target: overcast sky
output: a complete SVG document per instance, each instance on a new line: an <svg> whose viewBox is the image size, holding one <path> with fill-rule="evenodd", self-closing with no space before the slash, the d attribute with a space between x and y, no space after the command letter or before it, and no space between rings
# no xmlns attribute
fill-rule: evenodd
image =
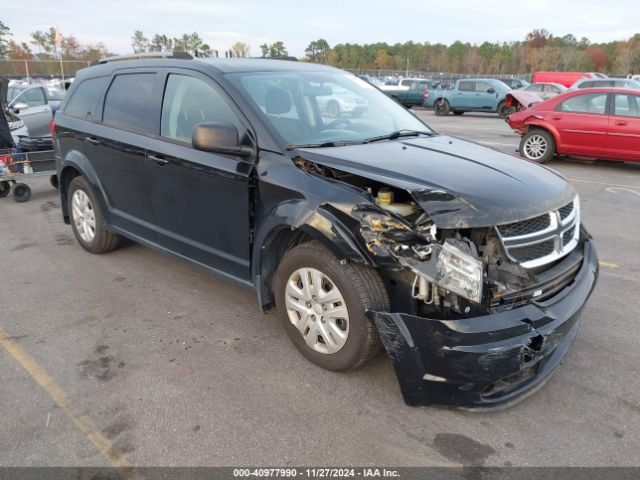
<svg viewBox="0 0 640 480"><path fill-rule="evenodd" d="M0 13L0 20L9 26L17 41L28 41L30 32L58 26L64 35L73 34L82 44L102 42L114 53L131 53L130 38L134 30L139 29L149 36L158 33L174 36L195 31L213 48L223 51L239 40L251 46L251 55L259 56L261 43L282 40L291 55L302 56L309 41L324 37L331 46L340 43L404 42L409 40L450 43L457 40L473 43L520 40L533 28L545 28L558 37L572 32L578 39L584 36L595 42L625 39L640 31L640 0L522 0L518 1L478 0L383 0L323 0L310 2L305 0L110 0L4 0Z"/></svg>

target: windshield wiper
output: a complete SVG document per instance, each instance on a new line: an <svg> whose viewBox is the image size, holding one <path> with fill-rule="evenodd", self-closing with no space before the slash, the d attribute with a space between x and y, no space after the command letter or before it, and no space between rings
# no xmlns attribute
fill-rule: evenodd
<svg viewBox="0 0 640 480"><path fill-rule="evenodd" d="M394 140L401 137L415 136L424 135L434 135L434 132L421 131L406 129L401 129L393 132L389 134L364 139L361 143L368 143L380 141L385 140Z"/></svg>
<svg viewBox="0 0 640 480"><path fill-rule="evenodd" d="M354 142L344 141L329 141L321 143L300 144L288 145L287 150L299 149L304 148L316 148L335 147L339 146L352 145Z"/></svg>

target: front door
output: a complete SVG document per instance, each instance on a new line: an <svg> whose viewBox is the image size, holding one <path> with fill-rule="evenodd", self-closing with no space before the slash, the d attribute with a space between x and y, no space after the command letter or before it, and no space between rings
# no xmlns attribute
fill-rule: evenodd
<svg viewBox="0 0 640 480"><path fill-rule="evenodd" d="M485 110L489 111L495 109L496 105L496 100L497 94L495 90L489 82L483 81L476 81L476 91L474 99L474 108L480 110Z"/></svg>
<svg viewBox="0 0 640 480"><path fill-rule="evenodd" d="M592 157L597 157L604 154L606 147L609 118L607 112L607 105L609 94L608 89L601 92L580 94L568 98L558 105L551 115L552 122L560 133L560 143L557 147L558 152L562 154Z"/></svg>
<svg viewBox="0 0 640 480"><path fill-rule="evenodd" d="M157 230L158 242L167 249L201 264L246 282L250 281L250 244L249 181L254 165L245 159L195 150L191 142L193 130L200 122L227 122L237 126L242 144L250 144L247 125L220 87L209 77L190 71L169 71L165 78L159 134L149 140L147 158L149 175L153 184L151 198Z"/></svg>

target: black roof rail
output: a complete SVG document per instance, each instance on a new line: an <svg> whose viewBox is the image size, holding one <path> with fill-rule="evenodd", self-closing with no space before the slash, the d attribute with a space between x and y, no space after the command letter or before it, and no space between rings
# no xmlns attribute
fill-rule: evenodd
<svg viewBox="0 0 640 480"><path fill-rule="evenodd" d="M300 60L296 57L292 56L276 56L274 57L271 56L267 57L250 57L251 59L270 60L276 60L293 61L297 62Z"/></svg>
<svg viewBox="0 0 640 480"><path fill-rule="evenodd" d="M114 56L102 58L98 62L98 64L103 64L115 61L142 59L181 59L190 60L194 58L190 53L182 51L175 51L171 52L148 52Z"/></svg>

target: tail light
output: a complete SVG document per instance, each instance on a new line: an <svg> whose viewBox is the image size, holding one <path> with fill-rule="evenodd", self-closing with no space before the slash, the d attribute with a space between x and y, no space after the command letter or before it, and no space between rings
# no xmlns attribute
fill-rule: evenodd
<svg viewBox="0 0 640 480"><path fill-rule="evenodd" d="M54 137L55 131L55 123L53 118L52 118L49 125L50 131L52 138Z"/></svg>
<svg viewBox="0 0 640 480"><path fill-rule="evenodd" d="M429 96L429 91L427 90L425 90L423 94L423 98L424 100L428 100Z"/></svg>

